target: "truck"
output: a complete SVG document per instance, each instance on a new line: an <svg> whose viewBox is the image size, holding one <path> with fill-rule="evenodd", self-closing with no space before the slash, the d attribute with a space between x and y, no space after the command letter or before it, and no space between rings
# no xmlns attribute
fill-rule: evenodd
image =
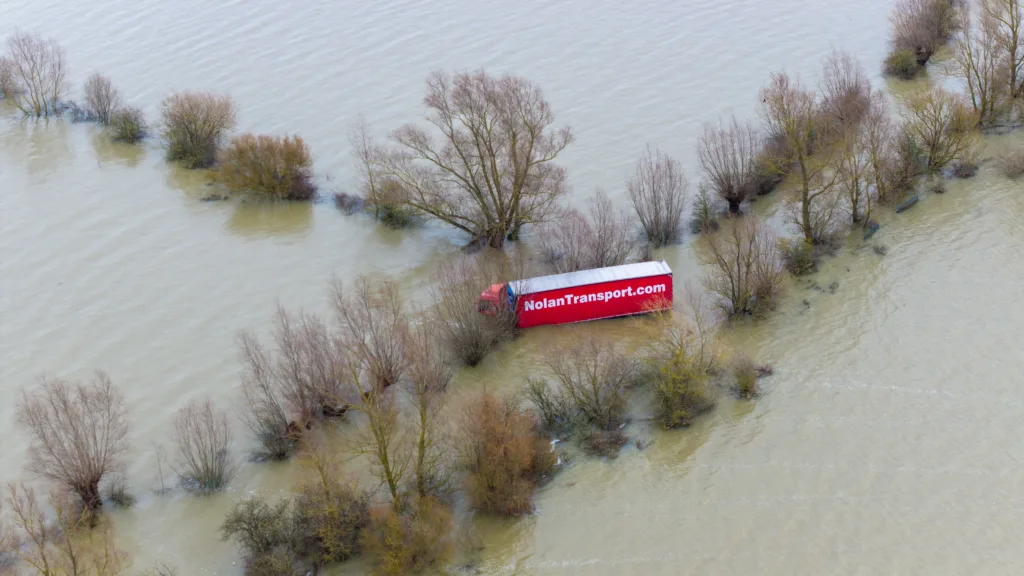
<svg viewBox="0 0 1024 576"><path fill-rule="evenodd" d="M552 275L492 285L479 296L478 309L481 314L496 315L502 308L515 311L517 328L570 323L642 314L671 309L673 295L672 272L665 261L649 261Z"/></svg>

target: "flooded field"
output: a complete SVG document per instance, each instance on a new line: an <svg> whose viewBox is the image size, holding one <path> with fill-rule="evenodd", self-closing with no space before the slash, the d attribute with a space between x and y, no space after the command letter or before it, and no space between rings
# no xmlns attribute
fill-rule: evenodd
<svg viewBox="0 0 1024 576"><path fill-rule="evenodd" d="M630 446L615 460L580 457L538 493L536 514L516 521L476 519L467 527L482 547L472 558L482 574L642 574L1013 573L1024 568L1021 458L1015 447L1024 430L1024 304L1024 184L1004 179L989 160L974 179L950 181L946 195L929 194L908 214L882 214L882 229L869 244L852 239L812 277L793 281L778 311L762 322L725 328L724 342L776 367L755 402L723 400L715 411L688 430L667 432L640 418L629 433L652 444L642 451ZM68 52L75 86L94 70L106 72L154 120L159 100L174 90L207 88L231 93L239 107L239 131L301 134L311 146L324 190L353 189L354 168L347 136L361 114L377 136L422 115L423 80L430 70L476 68L521 74L542 86L559 120L574 127L576 141L563 156L577 203L599 186L625 207L624 182L648 142L681 160L696 185L696 139L702 122L733 113L755 120L759 90L771 71L784 69L812 83L830 46L845 48L860 58L878 86L891 2L809 3L792 0L659 2L642 8L616 2L544 2L228 3L105 0L98 4L1 0L0 35L19 27L58 39ZM18 391L43 373L81 379L102 367L124 391L130 408L133 450L126 476L139 501L133 509L112 513L119 539L140 570L159 560L177 565L181 574L241 574L238 552L219 538L218 526L233 503L249 494L287 495L298 473L294 464L245 463L228 491L215 496L157 495L156 446L168 446L174 412L190 400L208 397L233 410L240 402L237 334L245 328L268 333L275 303L326 313L328 279L371 273L395 277L412 302L422 301L435 265L458 254L463 238L439 226L394 232L361 217L344 217L331 204L271 205L201 202L208 189L203 175L167 165L155 139L140 148L113 145L93 125L19 120L7 106L0 127L0 483L21 479L27 440L13 422ZM518 391L543 350L592 332L639 344L643 332L628 320L534 329L456 379L455 398L483 388ZM673 267L678 290L703 276L692 236L656 253ZM1024 140L1018 134L985 138L983 158ZM784 189L754 205L761 214L776 216ZM236 447L252 447L251 434L234 420ZM354 562L337 573L360 574L366 566ZM834 293L813 289L837 282Z"/></svg>

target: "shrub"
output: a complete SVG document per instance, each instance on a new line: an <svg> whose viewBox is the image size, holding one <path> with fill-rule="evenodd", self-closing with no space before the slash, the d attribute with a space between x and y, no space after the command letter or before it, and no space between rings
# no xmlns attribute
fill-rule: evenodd
<svg viewBox="0 0 1024 576"><path fill-rule="evenodd" d="M545 439L536 434L534 420L511 402L486 393L471 402L463 413L460 424L462 443L460 447L462 465L466 471L466 494L472 507L483 512L511 516L521 515L532 511L532 494L536 482L552 470L557 460Z"/></svg>
<svg viewBox="0 0 1024 576"><path fill-rule="evenodd" d="M704 261L712 268L705 280L705 286L716 298L719 309L729 317L745 314L757 315L773 308L782 287L782 267L777 258L775 234L770 228L763 227L754 216L742 221L733 223L725 233L709 237L709 255Z"/></svg>
<svg viewBox="0 0 1024 576"><path fill-rule="evenodd" d="M120 108L122 104L121 92L113 84L109 77L95 72L87 80L84 87L86 102L86 110L89 117L98 121L104 125L108 125L114 112Z"/></svg>
<svg viewBox="0 0 1024 576"><path fill-rule="evenodd" d="M308 147L299 136L277 137L247 133L232 139L228 146L219 156L219 166L214 175L216 181L224 185L229 191L239 194L248 194L276 200L293 200L304 201L313 199L317 196L316 187L313 183L312 160Z"/></svg>
<svg viewBox="0 0 1024 576"><path fill-rule="evenodd" d="M0 97L7 98L12 98L19 90L14 74L13 63L9 57L5 56L0 56Z"/></svg>
<svg viewBox="0 0 1024 576"><path fill-rule="evenodd" d="M637 215L648 242L656 247L678 242L681 236L682 214L688 189L688 185L683 175L680 163L656 150L648 149L638 162L634 174L627 183L627 190L633 207Z"/></svg>
<svg viewBox="0 0 1024 576"><path fill-rule="evenodd" d="M664 334L652 344L652 350L647 360L649 377L657 404L656 418L663 427L671 429L690 425L694 419L714 406L708 381L708 371L712 369L715 360L708 346L707 337L698 326L697 330L682 326L672 326L665 330Z"/></svg>
<svg viewBox="0 0 1024 576"><path fill-rule="evenodd" d="M817 267L817 260L814 246L802 239L779 239L779 249L786 269L792 274L796 276L808 274L815 271Z"/></svg>
<svg viewBox="0 0 1024 576"><path fill-rule="evenodd" d="M333 195L333 199L336 207L344 213L350 215L363 210L366 204L365 199L360 196L343 192L338 192Z"/></svg>
<svg viewBox="0 0 1024 576"><path fill-rule="evenodd" d="M106 498L118 507L125 508L130 508L136 503L136 497L129 492L125 478L119 475L108 482L106 489Z"/></svg>
<svg viewBox="0 0 1024 576"><path fill-rule="evenodd" d="M93 511L103 505L99 485L107 474L119 470L123 464L123 457L128 447L126 414L122 395L114 386L106 374L98 371L94 382L87 384L74 384L58 379L42 379L38 390L32 393L24 391L17 408L18 421L31 438L29 449L29 470L64 487L79 496L87 510Z"/></svg>
<svg viewBox="0 0 1024 576"><path fill-rule="evenodd" d="M234 103L229 96L215 94L211 92L184 92L174 94L164 99L160 106L161 112L161 133L168 146L168 160L179 161L188 169L210 167L215 161L217 152L227 132L234 128L236 121Z"/></svg>
<svg viewBox="0 0 1024 576"><path fill-rule="evenodd" d="M790 170L792 152L789 148L788 141L783 136L776 134L769 137L756 156L749 187L758 195L767 195L786 178Z"/></svg>
<svg viewBox="0 0 1024 576"><path fill-rule="evenodd" d="M592 429L585 432L581 440L581 445L587 453L597 456L609 458L615 458L629 439L621 429L604 430L598 429Z"/></svg>
<svg viewBox="0 0 1024 576"><path fill-rule="evenodd" d="M869 80L859 62L847 52L834 49L825 59L821 83L822 101L822 112L829 129L843 134L860 123L869 110L871 102L871 89Z"/></svg>
<svg viewBox="0 0 1024 576"><path fill-rule="evenodd" d="M1004 175L1009 178L1014 179L1021 177L1024 173L1024 148L1018 148L1008 152L999 158L998 163Z"/></svg>
<svg viewBox="0 0 1024 576"><path fill-rule="evenodd" d="M885 75L894 76L904 80L910 80L914 78L921 69L921 67L913 50L905 49L893 49L885 59L883 68Z"/></svg>
<svg viewBox="0 0 1024 576"><path fill-rule="evenodd" d="M401 513L396 512L392 506L375 507L371 514L370 522L361 539L363 546L374 561L374 573L388 576L418 573L443 567L452 557L454 552L454 540L452 536L454 523L451 512L442 504L431 498L422 498Z"/></svg>
<svg viewBox="0 0 1024 576"><path fill-rule="evenodd" d="M910 98L908 105L911 116L906 125L906 133L913 139L923 152L925 171L931 173L940 171L956 159L965 157L973 152L977 138L978 116L962 97L941 88L934 88Z"/></svg>
<svg viewBox="0 0 1024 576"><path fill-rule="evenodd" d="M108 127L111 137L115 141L133 144L139 142L146 136L148 129L143 112L139 108L131 106L127 106L114 111L110 119Z"/></svg>
<svg viewBox="0 0 1024 576"><path fill-rule="evenodd" d="M375 218L390 228L398 229L410 227L419 224L421 219L419 212L408 203L408 191L399 181L392 178L381 177L376 183L374 187L367 192L365 200L367 209L372 210Z"/></svg>
<svg viewBox="0 0 1024 576"><path fill-rule="evenodd" d="M919 65L924 65L939 47L946 42L959 25L959 19L954 5L957 0L898 0L890 20L893 27L892 45L895 50L908 50L914 53Z"/></svg>
<svg viewBox="0 0 1024 576"><path fill-rule="evenodd" d="M754 178L757 158L760 151L760 139L755 129L748 124L740 124L734 116L728 125L723 125L720 120L718 126L706 123L698 142L698 155L701 167L711 186L717 195L728 203L729 211L735 214L741 213L741 203L756 191L751 184Z"/></svg>
<svg viewBox="0 0 1024 576"><path fill-rule="evenodd" d="M958 178L964 179L972 177L976 175L979 169L979 163L977 155L973 153L969 153L966 157L958 159L953 161L953 174Z"/></svg>
<svg viewBox="0 0 1024 576"><path fill-rule="evenodd" d="M292 576L290 570L294 561L291 545L293 535L289 512L290 501L283 500L272 506L260 498L251 498L240 502L229 512L220 528L223 539L235 541L242 549L247 575L282 575Z"/></svg>
<svg viewBox="0 0 1024 576"><path fill-rule="evenodd" d="M509 260L501 253L485 253L441 264L435 274L432 290L433 306L432 315L438 336L447 343L454 357L468 366L475 366L493 349L516 335L516 318L514 310L501 303L489 313L483 313L476 303L484 291L514 279L521 277L522 263L516 260Z"/></svg>
<svg viewBox="0 0 1024 576"><path fill-rule="evenodd" d="M207 493L219 490L229 483L236 469L230 458L231 435L226 414L216 411L209 400L202 403L190 402L178 412L174 420L174 435L179 451L179 475L184 486L189 490Z"/></svg>
<svg viewBox="0 0 1024 576"><path fill-rule="evenodd" d="M300 555L308 560L315 566L322 566L331 563L346 561L360 552L359 536L368 523L370 495L336 479L333 475L321 474L301 485L295 498L292 523L296 533L296 546Z"/></svg>
<svg viewBox="0 0 1024 576"><path fill-rule="evenodd" d="M695 201L690 224L690 229L693 234L709 233L719 229L719 223L713 202L706 187L701 185Z"/></svg>
<svg viewBox="0 0 1024 576"><path fill-rule="evenodd" d="M552 388L546 380L538 378L528 378L527 386L524 392L526 398L534 408L538 418L538 423L541 430L553 436L563 435L569 433L578 421L578 413L572 400L563 388Z"/></svg>
<svg viewBox="0 0 1024 576"><path fill-rule="evenodd" d="M749 399L755 397L758 393L758 380L759 376L757 367L749 357L745 355L739 355L732 364L733 388L737 395L743 398Z"/></svg>
<svg viewBox="0 0 1024 576"><path fill-rule="evenodd" d="M623 421L629 388L635 383L636 373L635 367L628 357L616 351L612 345L593 339L589 339L567 349L550 351L545 361L564 395L570 400L583 421L601 430L616 429Z"/></svg>
<svg viewBox="0 0 1024 576"><path fill-rule="evenodd" d="M631 227L628 215L616 212L611 201L600 189L589 202L589 218L578 210L568 209L555 221L544 226L540 234L542 250L550 267L557 273L612 266L624 264L635 255L635 247L631 233Z"/></svg>

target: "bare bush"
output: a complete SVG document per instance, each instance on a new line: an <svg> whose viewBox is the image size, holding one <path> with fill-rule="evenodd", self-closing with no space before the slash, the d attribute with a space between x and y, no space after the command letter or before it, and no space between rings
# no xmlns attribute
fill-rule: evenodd
<svg viewBox="0 0 1024 576"><path fill-rule="evenodd" d="M6 60L9 64L13 80L9 84L7 97L12 98L14 105L26 116L42 117L59 113L67 88L67 63L64 51L54 40L45 40L39 36L19 31L7 39L8 54Z"/></svg>
<svg viewBox="0 0 1024 576"><path fill-rule="evenodd" d="M14 73L13 64L10 58L6 56L0 56L0 97L5 98L13 98L18 91L19 87L15 78Z"/></svg>
<svg viewBox="0 0 1024 576"><path fill-rule="evenodd" d="M740 124L736 118L732 117L728 125L723 125L720 120L717 126L705 123L698 144L698 156L703 171L715 193L728 203L729 211L734 214L740 214L742 202L757 192L754 183L757 157L761 150L761 139L755 128L747 124Z"/></svg>
<svg viewBox="0 0 1024 576"><path fill-rule="evenodd" d="M145 137L148 131L148 127L143 112L139 108L132 106L127 106L114 111L110 119L108 127L111 137L114 141L132 144L139 142Z"/></svg>
<svg viewBox="0 0 1024 576"><path fill-rule="evenodd" d="M91 75L86 81L84 88L87 112L91 118L98 120L102 125L108 125L114 112L122 107L123 101L120 90L115 87L109 77L97 72Z"/></svg>
<svg viewBox="0 0 1024 576"><path fill-rule="evenodd" d="M244 366L243 389L248 409L243 416L246 423L259 439L267 457L284 458L291 454L297 440L315 418L342 411L347 377L344 357L338 348L336 338L320 318L309 314L300 314L296 317L278 306L275 330L276 354L270 353L253 334L242 334L241 339Z"/></svg>
<svg viewBox="0 0 1024 576"><path fill-rule="evenodd" d="M493 77L480 70L474 73L458 73L453 78L439 71L429 75L424 102L428 109L427 121L439 130L441 137L439 144L425 131L413 125L405 125L391 135L398 149L378 152L372 165L381 175L399 182L406 193L403 203L418 212L461 230L471 236L471 243L502 249L506 240L516 240L523 225L547 220L556 202L565 192L565 170L553 163L573 138L569 127L553 130L554 114L538 86L523 78L515 76Z"/></svg>
<svg viewBox="0 0 1024 576"><path fill-rule="evenodd" d="M536 482L552 470L557 460L546 440L535 433L535 421L513 403L485 393L467 405L460 420L460 437L463 441L460 450L462 464L466 471L466 493L472 507L483 512L517 517L533 510L532 495Z"/></svg>
<svg viewBox="0 0 1024 576"><path fill-rule="evenodd" d="M648 148L638 162L633 176L627 182L627 188L632 204L649 243L656 247L678 242L682 232L682 214L688 190L688 185L679 162L658 151Z"/></svg>
<svg viewBox="0 0 1024 576"><path fill-rule="evenodd" d="M372 211L375 218L391 228L404 228L417 224L420 220L418 211L411 206L409 191L400 180L385 171L387 152L376 144L370 135L364 123L360 122L356 129L349 137L353 150L353 155L358 163L361 194L357 196L353 195L345 203L354 208L356 204L360 204L359 209L365 208ZM356 210L349 209L350 214ZM357 202L356 197L362 202Z"/></svg>
<svg viewBox="0 0 1024 576"><path fill-rule="evenodd" d="M1024 175L1024 148L1019 148L1006 153L998 159L999 166L1005 176L1012 179L1016 179Z"/></svg>
<svg viewBox="0 0 1024 576"><path fill-rule="evenodd" d="M782 266L777 257L775 234L771 229L760 224L755 217L747 217L742 221L733 223L724 233L708 237L710 254L705 261L712 268L705 280L705 287L716 297L718 306L726 316L732 317L744 314L759 315L773 308L782 289Z"/></svg>
<svg viewBox="0 0 1024 576"><path fill-rule="evenodd" d="M31 438L28 467L30 471L62 486L78 495L87 509L93 511L103 505L99 485L104 476L121 468L128 445L126 437L128 428L123 398L105 373L97 372L95 380L88 384L75 384L59 379L43 379L35 392L23 391L17 410L18 422Z"/></svg>
<svg viewBox="0 0 1024 576"><path fill-rule="evenodd" d="M434 498L419 498L415 504L400 512L390 507L378 507L372 511L369 525L362 537L362 544L374 562L374 573L383 576L396 576L408 574L417 574L442 568L454 556L454 522L451 511Z"/></svg>
<svg viewBox="0 0 1024 576"><path fill-rule="evenodd" d="M437 333L448 345L454 357L468 366L475 366L492 350L503 342L512 338L516 332L516 317L515 310L501 303L489 313L483 313L476 304L484 291L496 286L521 277L522 263L501 254L486 253L441 264L436 272L432 288L433 305L432 316Z"/></svg>
<svg viewBox="0 0 1024 576"><path fill-rule="evenodd" d="M578 422L579 413L573 400L561 386L550 386L546 379L531 377L527 379L527 386L524 392L524 396L531 404L538 419L538 426L546 434L553 436L565 435L571 432Z"/></svg>
<svg viewBox="0 0 1024 576"><path fill-rule="evenodd" d="M910 118L906 126L908 133L924 152L924 167L926 172L931 173L940 171L955 160L964 157L972 152L977 142L977 116L963 98L941 88L935 88L911 97L908 103Z"/></svg>
<svg viewBox="0 0 1024 576"><path fill-rule="evenodd" d="M178 412L174 420L174 433L179 453L179 472L183 485L190 490L208 493L222 489L229 483L236 470L230 456L231 435L226 414L216 411L208 399L202 403L190 402Z"/></svg>
<svg viewBox="0 0 1024 576"><path fill-rule="evenodd" d="M611 200L599 189L588 205L589 218L576 209L567 209L556 221L544 226L541 233L541 246L546 259L554 271L559 273L624 264L635 256L636 249L630 230L630 220L627 214L615 210Z"/></svg>
<svg viewBox="0 0 1024 576"><path fill-rule="evenodd" d="M350 294L345 291L340 280L335 278L332 285L332 303L342 329L343 345L356 352L371 377L373 387L377 392L397 383L408 367L403 345L409 328L408 319L403 310L403 301L394 282L387 280L376 282L365 276L360 276Z"/></svg>
<svg viewBox="0 0 1024 576"><path fill-rule="evenodd" d="M999 75L1004 79L1010 98L1019 98L1024 95L1024 4L1019 0L980 0L979 4L982 20L991 23L994 33L995 46L998 53L1002 71Z"/></svg>
<svg viewBox="0 0 1024 576"><path fill-rule="evenodd" d="M216 161L216 153L227 133L235 127L236 120L234 103L230 96L220 95L210 92L180 92L167 97L160 104L161 120L160 125L161 135L168 145L167 156L170 161L180 161L187 169L203 168L211 166Z"/></svg>
<svg viewBox="0 0 1024 576"><path fill-rule="evenodd" d="M733 360L731 368L733 379L733 388L737 395L742 398L750 399L758 395L758 380L759 376L758 369L754 362L747 356L741 354Z"/></svg>
<svg viewBox="0 0 1024 576"><path fill-rule="evenodd" d="M894 49L913 51L920 65L924 65L940 46L944 44L959 26L959 18L953 0L898 0L890 18L892 26L892 44Z"/></svg>
<svg viewBox="0 0 1024 576"><path fill-rule="evenodd" d="M999 26L993 15L983 10L977 27L967 23L957 37L952 67L957 75L965 80L967 95L982 128L991 127L1002 121L1010 109L1009 102L1013 90L1005 78L1007 71L1003 61L1004 56L999 37Z"/></svg>
<svg viewBox="0 0 1024 576"><path fill-rule="evenodd" d="M65 493L58 490L52 491L48 502L41 502L31 488L12 484L8 486L7 502L11 510L17 539L21 541L17 554L33 573L45 576L117 576L125 573L129 565L126 554L116 547L110 525L96 517L89 509L80 506Z"/></svg>
<svg viewBox="0 0 1024 576"><path fill-rule="evenodd" d="M613 430L623 423L628 393L636 378L635 366L627 356L615 350L612 345L591 338L565 349L553 350L546 356L545 363L554 376L558 385L574 406L583 421L602 430Z"/></svg>
<svg viewBox="0 0 1024 576"><path fill-rule="evenodd" d="M822 101L822 112L830 129L838 132L839 137L852 130L858 125L867 113L870 105L871 89L870 83L862 67L855 57L844 51L834 49L825 59L821 83Z"/></svg>
<svg viewBox="0 0 1024 576"><path fill-rule="evenodd" d="M702 184L699 188L699 192L695 200L690 225L691 232L695 234L713 232L719 228L719 223L714 204L706 187Z"/></svg>
<svg viewBox="0 0 1024 576"><path fill-rule="evenodd" d="M247 133L233 138L228 145L219 155L219 165L214 174L214 179L223 185L232 193L253 195L274 200L291 200L306 201L315 199L318 191L313 181L312 158L308 147L299 136L277 137Z"/></svg>
<svg viewBox="0 0 1024 576"><path fill-rule="evenodd" d="M225 518L220 528L223 540L234 540L242 550L245 568L244 573L248 576L282 576L294 573L295 556L292 546L294 534L290 512L290 501L285 499L272 506L258 496L238 502Z"/></svg>

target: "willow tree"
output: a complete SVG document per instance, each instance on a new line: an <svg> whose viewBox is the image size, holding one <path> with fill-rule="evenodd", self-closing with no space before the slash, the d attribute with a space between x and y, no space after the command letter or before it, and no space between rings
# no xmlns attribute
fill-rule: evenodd
<svg viewBox="0 0 1024 576"><path fill-rule="evenodd" d="M982 18L991 22L995 45L1001 54L1000 60L1004 69L1004 78L1012 98L1018 98L1024 96L1024 3L1020 0L980 0Z"/></svg>
<svg viewBox="0 0 1024 576"><path fill-rule="evenodd" d="M58 113L61 99L65 96L67 88L66 76L68 72L65 54L61 46L52 40L45 40L39 36L17 31L7 42L8 54L6 61L12 78L5 81L5 90L12 99L15 106L26 116L42 117Z"/></svg>
<svg viewBox="0 0 1024 576"><path fill-rule="evenodd" d="M451 76L441 72L432 72L427 81L427 120L441 134L438 140L424 129L409 124L391 134L396 148L378 155L375 163L382 176L396 180L406 189L401 201L415 210L468 233L474 242L501 249L507 239L516 239L523 224L542 221L550 215L556 200L565 193L565 170L554 163L558 155L574 139L568 127L553 129L554 115L538 86L523 78L515 76L493 77L482 71Z"/></svg>

